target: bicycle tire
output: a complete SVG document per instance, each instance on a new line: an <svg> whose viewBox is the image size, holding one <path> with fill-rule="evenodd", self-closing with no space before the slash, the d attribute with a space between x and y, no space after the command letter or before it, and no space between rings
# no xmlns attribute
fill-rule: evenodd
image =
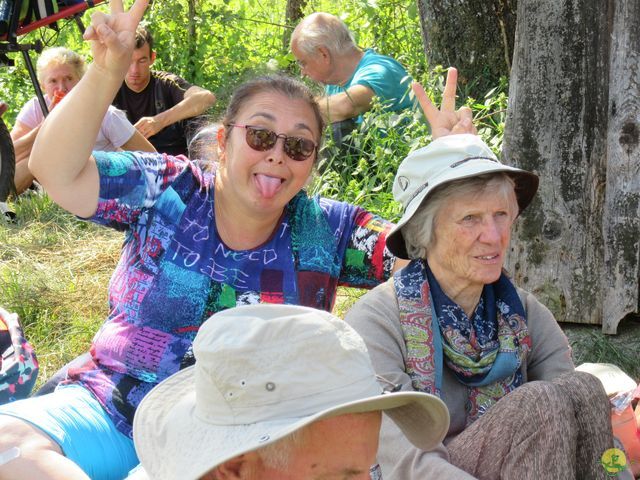
<svg viewBox="0 0 640 480"><path fill-rule="evenodd" d="M0 117L0 202L4 202L10 194L15 192L14 178L15 170L15 155L13 145L8 128L2 119Z"/></svg>

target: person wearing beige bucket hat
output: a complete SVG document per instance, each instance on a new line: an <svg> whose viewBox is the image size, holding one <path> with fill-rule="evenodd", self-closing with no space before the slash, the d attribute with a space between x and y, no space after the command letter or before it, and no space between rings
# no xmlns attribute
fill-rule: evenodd
<svg viewBox="0 0 640 480"><path fill-rule="evenodd" d="M134 419L134 441L137 453L149 478L190 480L199 478L270 479L369 478L369 469L375 462L381 411L386 412L417 448L428 450L438 445L449 427L448 412L443 402L435 396L417 392L386 392L373 371L364 342L350 326L330 313L300 306L262 304L238 307L217 313L202 325L194 342L195 365L180 371L159 384L142 400ZM297 432L296 441L286 443Z"/></svg>
<svg viewBox="0 0 640 480"><path fill-rule="evenodd" d="M387 248L400 258L411 260L393 278L361 297L344 319L364 337L376 372L407 391L422 391L442 397L450 411L451 423L443 444L429 453L409 443L394 424L383 420L378 458L385 480L408 480L429 478L464 479L488 479L607 478L599 458L613 444L607 396L597 378L574 370L569 344L550 311L530 293L516 287L502 269L509 246L511 227L517 216L531 203L538 187L537 175L502 163L478 136L465 134L442 137L408 155L399 168L393 185L394 197L404 206L403 216L387 237Z"/></svg>

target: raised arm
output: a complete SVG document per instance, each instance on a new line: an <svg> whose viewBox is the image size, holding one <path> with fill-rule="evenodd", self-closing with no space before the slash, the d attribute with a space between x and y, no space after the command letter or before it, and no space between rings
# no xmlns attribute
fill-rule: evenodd
<svg viewBox="0 0 640 480"><path fill-rule="evenodd" d="M431 128L433 139L452 134L460 134L465 133L478 134L472 121L472 111L467 107L462 107L456 111L455 107L457 72L455 68L451 67L448 71L440 109L435 106L426 93L421 84L414 82L412 88L415 95Z"/></svg>
<svg viewBox="0 0 640 480"><path fill-rule="evenodd" d="M94 143L106 112L127 71L134 46L135 29L144 13L148 0L136 0L130 10L125 13L121 0L110 0L111 14L93 13L91 26L85 31L84 39L90 41L94 60L81 80L44 121L33 147L28 167L55 201L65 209L77 215L87 217L96 211L99 188L98 171L91 154Z"/></svg>
<svg viewBox="0 0 640 480"><path fill-rule="evenodd" d="M215 103L216 99L215 95L208 90L194 85L185 92L183 100L172 107L152 117L142 117L136 122L135 126L141 134L148 138L156 134L165 128L181 120L193 117L202 114Z"/></svg>

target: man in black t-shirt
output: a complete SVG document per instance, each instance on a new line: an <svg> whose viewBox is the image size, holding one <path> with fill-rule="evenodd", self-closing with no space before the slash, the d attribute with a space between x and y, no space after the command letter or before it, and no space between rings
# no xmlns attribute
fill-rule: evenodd
<svg viewBox="0 0 640 480"><path fill-rule="evenodd" d="M213 93L198 86L193 85L175 74L150 70L157 54L153 49L153 38L146 28L139 26L136 32L136 44L131 63L123 84L114 99L113 105L125 111L129 119L140 132L153 144L157 151L174 155L187 154L186 121L203 113L215 103L216 99Z"/></svg>

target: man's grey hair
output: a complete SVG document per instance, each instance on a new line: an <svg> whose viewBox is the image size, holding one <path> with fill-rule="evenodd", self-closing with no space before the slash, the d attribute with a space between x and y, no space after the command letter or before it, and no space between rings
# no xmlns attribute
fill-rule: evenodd
<svg viewBox="0 0 640 480"><path fill-rule="evenodd" d="M303 445L306 440L306 432L308 425L286 436L271 444L265 446L255 451L265 465L270 468L282 471L286 471L290 466L293 453ZM218 467L217 467L200 478L206 480L219 480Z"/></svg>
<svg viewBox="0 0 640 480"><path fill-rule="evenodd" d="M322 12L318 12L305 17L296 27L291 37L291 45L295 44L305 55L313 55L319 47L326 47L332 55L339 55L350 52L357 49L353 35L344 22L334 15Z"/></svg>
<svg viewBox="0 0 640 480"><path fill-rule="evenodd" d="M306 426L273 443L265 446L256 451L266 466L283 471L287 470L290 464L292 454L304 444L306 437Z"/></svg>
<svg viewBox="0 0 640 480"><path fill-rule="evenodd" d="M435 240L435 233L439 212L446 203L456 197L465 196L469 194L478 195L486 192L506 200L513 220L517 216L519 209L515 192L515 181L506 173L499 172L485 174L453 181L435 189L427 198L407 223L401 229L409 259L422 259L426 258L427 251L432 247Z"/></svg>

